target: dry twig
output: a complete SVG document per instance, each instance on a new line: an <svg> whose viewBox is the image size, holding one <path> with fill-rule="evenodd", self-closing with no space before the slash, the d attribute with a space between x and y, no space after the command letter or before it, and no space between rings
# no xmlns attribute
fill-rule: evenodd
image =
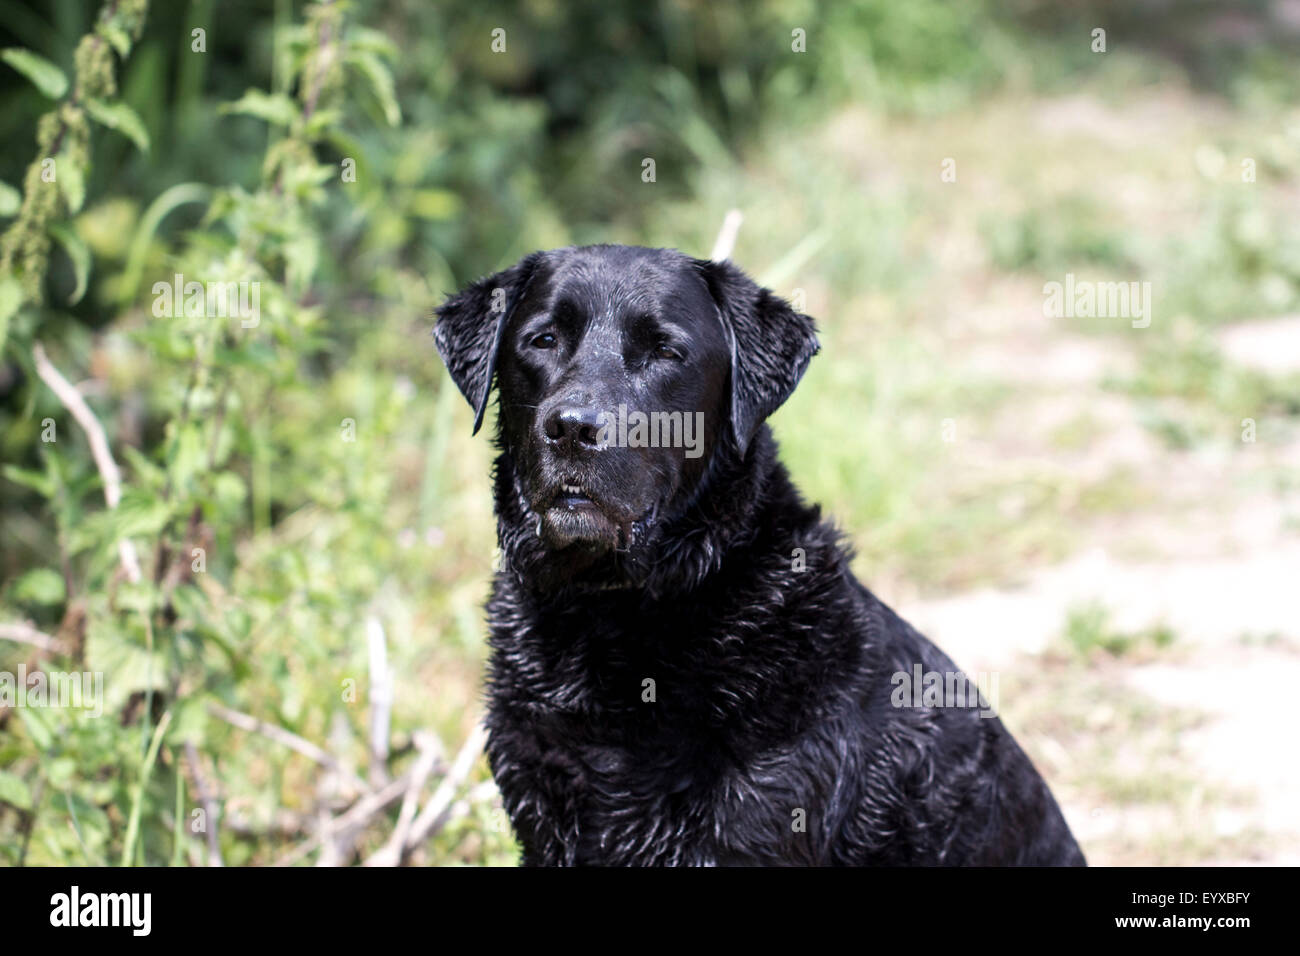
<svg viewBox="0 0 1300 956"><path fill-rule="evenodd" d="M116 508L121 498L121 475L109 447L104 429L79 392L50 362L40 342L33 345L33 357L37 373L68 410L86 434L94 461L103 481L105 501L110 509ZM138 556L133 543L127 537L118 542L120 561L129 581L137 584L142 577Z"/></svg>
<svg viewBox="0 0 1300 956"><path fill-rule="evenodd" d="M410 828L403 851L403 858L414 848L420 845L444 825L457 790L467 777L474 763L482 752L487 740L487 730L480 721L475 726L430 800Z"/></svg>
<svg viewBox="0 0 1300 956"><path fill-rule="evenodd" d="M333 771L346 781L359 793L365 793L369 788L360 777L344 768L338 759L328 752L307 740L283 728L216 704L209 704L209 713L240 729L260 734L281 744Z"/></svg>
<svg viewBox="0 0 1300 956"><path fill-rule="evenodd" d="M726 215L715 241L710 257L714 261L721 261L730 258L735 244L739 229L743 221L743 215L739 209L732 209Z"/></svg>
<svg viewBox="0 0 1300 956"><path fill-rule="evenodd" d="M65 648L62 642L56 638L37 629L28 622L12 622L10 623L0 623L0 639L32 645L43 650L54 652L63 652Z"/></svg>
<svg viewBox="0 0 1300 956"><path fill-rule="evenodd" d="M187 740L184 746L186 758L206 820L205 834L208 848L208 865L212 867L223 867L224 863L220 849L217 831L218 813L215 798L208 787L202 771L198 753L192 741Z"/></svg>
<svg viewBox="0 0 1300 956"><path fill-rule="evenodd" d="M419 755L411 772L409 785L404 796L397 823L391 836L384 846L365 861L365 866L398 866L403 857L408 835L417 810L419 797L425 782L434 770L440 750L435 737L427 731L417 732L415 740Z"/></svg>
<svg viewBox="0 0 1300 956"><path fill-rule="evenodd" d="M386 635L377 614L369 614L365 621L368 652L370 687L370 720L369 724L370 778L375 785L381 785L387 781L386 765L389 757L389 740L394 694L394 676L388 660Z"/></svg>
<svg viewBox="0 0 1300 956"><path fill-rule="evenodd" d="M402 796L409 785L409 775L404 775L376 791L368 792L347 811L332 819L312 836L276 861L273 866L289 866L304 858L338 831L361 825Z"/></svg>

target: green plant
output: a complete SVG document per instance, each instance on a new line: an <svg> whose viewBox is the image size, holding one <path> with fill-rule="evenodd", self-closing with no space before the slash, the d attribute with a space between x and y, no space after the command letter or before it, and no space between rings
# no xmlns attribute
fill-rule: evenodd
<svg viewBox="0 0 1300 956"><path fill-rule="evenodd" d="M1086 658L1099 652L1116 657L1130 654L1140 649L1163 649L1171 645L1175 638L1174 632L1165 625L1155 625L1137 632L1122 632L1113 628L1110 622L1110 613L1101 603L1092 602L1072 607L1068 612L1063 635L1066 643L1076 655Z"/></svg>
<svg viewBox="0 0 1300 956"><path fill-rule="evenodd" d="M319 282L325 241L340 220L383 200L383 184L356 182L363 153L328 156L351 139L345 118L367 104L391 127L401 122L389 66L396 52L385 36L348 22L345 3L309 4L302 25L280 24L274 49L279 67L272 90L250 89L223 111L268 125L260 180L255 186L182 184L162 191L142 217L109 297L122 314L106 342L59 344L48 333L61 326L40 297L49 261L35 237L41 229L72 231L53 220L80 207L30 175L22 210L6 238L8 287L23 293L7 351L29 365L42 390L32 398L52 440L38 443L40 468L5 466L4 478L43 501L56 563L18 577L0 608L8 637L36 646L32 669L102 677L96 715L75 707L27 707L3 714L10 731L0 749L0 828L21 838L0 840L10 863L268 861L275 842L241 842L260 834L261 814L291 817L287 832L305 834L318 808L339 812L370 800L379 812L447 770L435 741L386 703L393 678L376 594L383 591L392 475L366 467L358 450L381 440L403 411L399 395L351 390L341 403L320 372L337 350L336 299ZM62 372L107 346L115 351L120 378L93 410ZM119 416L135 382L148 381L146 415L162 429L156 440L138 448ZM79 56L78 92L57 114L72 130L89 89L107 95L100 59ZM393 837L379 827L357 833L348 846L325 833L303 853L372 854ZM158 224L182 204L202 205L201 230L159 246ZM308 757L301 765L234 744L251 732ZM444 819L435 814L392 850L401 858L421 849ZM223 821L221 809L248 799L250 783L261 798L253 822ZM95 35L105 35L124 8L110 3ZM77 446L73 424L91 440L89 456ZM475 765L462 759L451 770L463 781ZM69 159L88 163L84 135ZM308 689L298 678L304 668L322 678ZM233 762L241 768L229 783L218 768ZM51 146L45 121L37 135L43 152ZM369 759L365 777L349 766Z"/></svg>

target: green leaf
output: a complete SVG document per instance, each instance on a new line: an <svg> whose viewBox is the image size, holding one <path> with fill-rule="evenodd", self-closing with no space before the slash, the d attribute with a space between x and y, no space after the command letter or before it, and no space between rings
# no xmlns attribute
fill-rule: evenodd
<svg viewBox="0 0 1300 956"><path fill-rule="evenodd" d="M91 626L86 642L87 660L83 668L91 673L100 672L113 675L104 685L102 702L105 711L117 712L135 692L164 691L168 685L168 662L163 651L150 652L137 644L138 638L121 630L113 623L102 621ZM133 606L157 606L158 602L144 601L138 588L132 596Z"/></svg>
<svg viewBox="0 0 1300 956"><path fill-rule="evenodd" d="M181 183L167 189L154 200L140 218L138 227L129 249L126 262L119 285L119 302L124 304L130 301L134 296L142 275L151 240L162 221L171 211L183 204L206 201L211 189L200 183Z"/></svg>
<svg viewBox="0 0 1300 956"><path fill-rule="evenodd" d="M149 149L149 138L148 133L140 117L124 102L118 101L109 102L96 99L87 99L84 104L89 115L102 125L121 132L134 142L141 151L147 153Z"/></svg>
<svg viewBox="0 0 1300 956"><path fill-rule="evenodd" d="M411 198L410 209L413 214L433 221L447 221L456 217L460 210L460 200L457 194L448 190L438 189L424 189L415 191Z"/></svg>
<svg viewBox="0 0 1300 956"><path fill-rule="evenodd" d="M157 535L172 517L173 509L167 502L158 500L152 495L132 489L124 495L116 509L107 513L108 523L112 530L114 541L135 536L152 537Z"/></svg>
<svg viewBox="0 0 1300 956"><path fill-rule="evenodd" d="M359 182L370 182L370 165L365 148L361 141L334 126L321 131L326 140L334 145L341 157L354 159L356 163L356 177Z"/></svg>
<svg viewBox="0 0 1300 956"><path fill-rule="evenodd" d="M286 268L286 282L296 295L301 295L309 286L319 263L319 244L315 236L306 234L292 240L283 246Z"/></svg>
<svg viewBox="0 0 1300 956"><path fill-rule="evenodd" d="M208 709L209 701L205 696L193 693L176 703L176 717L173 721L168 736L169 741L175 743L183 743L188 740L198 743L203 741L208 722L209 714Z"/></svg>
<svg viewBox="0 0 1300 956"><path fill-rule="evenodd" d="M21 207L22 197L20 192L15 188L7 183L0 181L0 217L10 217L17 214Z"/></svg>
<svg viewBox="0 0 1300 956"><path fill-rule="evenodd" d="M121 858L122 867L134 865L135 849L146 788L154 767L162 740L172 716L171 711L165 711L154 731L134 793Z"/></svg>
<svg viewBox="0 0 1300 956"><path fill-rule="evenodd" d="M393 77L389 69L377 55L369 51L355 50L347 55L346 62L360 71L382 106L387 123L391 126L398 126L401 121L401 112L396 97Z"/></svg>
<svg viewBox="0 0 1300 956"><path fill-rule="evenodd" d="M115 603L116 607L121 610L139 613L144 616L152 615L159 607L161 596L158 590L152 583L141 582L132 584L128 582L123 585L117 593Z"/></svg>
<svg viewBox="0 0 1300 956"><path fill-rule="evenodd" d="M69 551L75 554L97 545L114 545L123 538L136 537L157 537L173 515L169 503L133 489L125 493L117 508L89 515L69 530L67 540Z"/></svg>
<svg viewBox="0 0 1300 956"><path fill-rule="evenodd" d="M20 307L23 301L22 287L18 280L11 277L0 278L0 352L2 354L7 337L10 320Z"/></svg>
<svg viewBox="0 0 1300 956"><path fill-rule="evenodd" d="M20 718L33 742L39 750L46 751L52 746L54 739L54 733L50 725L49 711L25 707L18 710Z"/></svg>
<svg viewBox="0 0 1300 956"><path fill-rule="evenodd" d="M17 467L12 465L6 465L3 470L3 474L6 479L35 491L43 497L50 498L54 496L54 484L48 476L42 473Z"/></svg>
<svg viewBox="0 0 1300 956"><path fill-rule="evenodd" d="M185 786L185 779L183 774L179 773L175 774L176 780L175 803L173 811L173 855L170 865L174 867L182 866L184 862L185 830L184 796Z"/></svg>
<svg viewBox="0 0 1300 956"><path fill-rule="evenodd" d="M326 135L328 130L342 122L343 116L342 111L335 109L318 109L312 115L304 127L304 132L308 137Z"/></svg>
<svg viewBox="0 0 1300 956"><path fill-rule="evenodd" d="M218 472L213 481L213 492L219 508L226 513L234 512L242 506L247 496L247 489L243 478L237 474L227 471Z"/></svg>
<svg viewBox="0 0 1300 956"><path fill-rule="evenodd" d="M56 100L62 98L68 90L68 80L63 71L46 59L26 49L11 47L0 51L0 58L26 77L46 96Z"/></svg>
<svg viewBox="0 0 1300 956"><path fill-rule="evenodd" d="M61 604L66 598L63 576L51 569L37 568L27 572L17 579L12 588L12 597L15 602L26 604L36 604L44 606L55 606Z"/></svg>
<svg viewBox="0 0 1300 956"><path fill-rule="evenodd" d="M22 810L30 810L32 806L32 796L30 790L24 780L16 775L6 771L0 771L0 800Z"/></svg>
<svg viewBox="0 0 1300 956"><path fill-rule="evenodd" d="M124 460L129 463L138 483L161 486L165 479L164 471L138 449L130 445L123 445L121 450Z"/></svg>
<svg viewBox="0 0 1300 956"><path fill-rule="evenodd" d="M201 423L190 422L177 435L170 457L170 472L176 485L184 489L195 475L206 468L207 447L201 429Z"/></svg>
<svg viewBox="0 0 1300 956"><path fill-rule="evenodd" d="M84 171L73 161L65 150L58 158L57 162L58 178L58 185L66 200L70 213L76 214L84 204L85 192Z"/></svg>
<svg viewBox="0 0 1300 956"><path fill-rule="evenodd" d="M87 864L101 867L107 865L104 858L105 846L113 829L105 811L78 793L65 790L65 804L69 813L69 821L79 836L84 849L84 859Z"/></svg>
<svg viewBox="0 0 1300 956"><path fill-rule="evenodd" d="M43 765L43 770L46 778L53 787L60 790L65 790L76 782L77 763L75 759L65 756L46 761Z"/></svg>
<svg viewBox="0 0 1300 956"><path fill-rule="evenodd" d="M399 57L400 53L398 46L385 34L380 31L364 27L354 26L349 29L346 39L349 46L355 50L374 53L393 61Z"/></svg>
<svg viewBox="0 0 1300 956"><path fill-rule="evenodd" d="M270 123L287 127L291 126L300 118L300 114L292 99L284 94L268 94L256 89L249 89L239 100L220 105L220 112L254 116Z"/></svg>
<svg viewBox="0 0 1300 956"><path fill-rule="evenodd" d="M126 31L117 24L111 21L100 22L97 28L99 34L105 38L113 47L123 60L129 55L131 44L130 38Z"/></svg>
<svg viewBox="0 0 1300 956"><path fill-rule="evenodd" d="M76 286L68 301L68 305L73 305L80 301L86 291L92 260L89 248L76 232L64 223L58 223L49 226L49 232L63 247L73 264L76 281Z"/></svg>

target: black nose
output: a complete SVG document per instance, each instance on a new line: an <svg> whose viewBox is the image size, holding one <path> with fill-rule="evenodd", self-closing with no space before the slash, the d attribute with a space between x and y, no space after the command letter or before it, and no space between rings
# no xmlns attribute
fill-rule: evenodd
<svg viewBox="0 0 1300 956"><path fill-rule="evenodd" d="M599 434L603 423L599 409L588 407L561 406L551 411L546 417L544 423L544 434L549 441L566 450L574 451L583 450L592 450L600 448Z"/></svg>

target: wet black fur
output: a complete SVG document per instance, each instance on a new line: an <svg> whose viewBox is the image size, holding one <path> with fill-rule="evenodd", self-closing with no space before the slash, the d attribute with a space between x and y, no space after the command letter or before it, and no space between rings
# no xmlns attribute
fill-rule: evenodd
<svg viewBox="0 0 1300 956"><path fill-rule="evenodd" d="M507 328L522 301L532 312L548 307L545 290L574 255L607 260L635 283L702 283L717 311L688 316L692 323L722 322L730 356L693 374L724 376L726 430L712 436L703 476L650 512L620 548L571 560L545 546L526 492L536 476L515 471L520 436L500 426L494 490L504 562L490 597L489 759L528 864L1013 865L1082 865L1084 860L1047 786L998 719L980 716L978 707L897 707L890 703L895 673L957 671L951 661L853 578L844 541L793 488L764 419L787 398L817 347L812 323L728 263L704 263L667 250L592 247L538 254L463 291L439 310L437 345L480 420ZM502 394L505 405L541 397ZM654 681L655 702L644 701L646 679ZM794 568L795 549L802 549L804 570Z"/></svg>

